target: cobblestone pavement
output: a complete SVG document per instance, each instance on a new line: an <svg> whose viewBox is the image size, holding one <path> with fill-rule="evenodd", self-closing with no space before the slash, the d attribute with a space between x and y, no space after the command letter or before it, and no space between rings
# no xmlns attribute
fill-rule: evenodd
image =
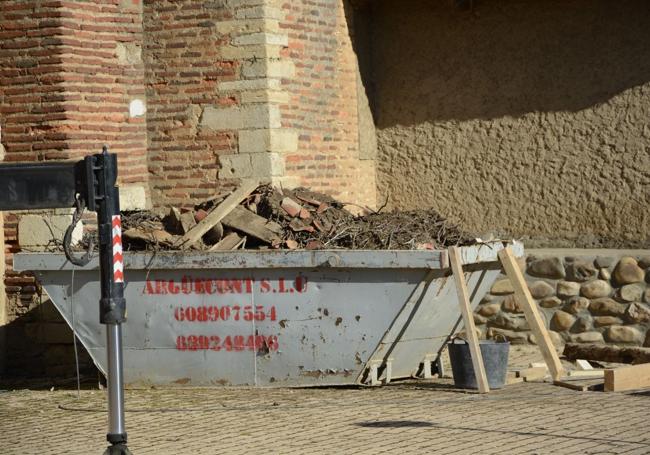
<svg viewBox="0 0 650 455"><path fill-rule="evenodd" d="M439 381L425 381L396 384L379 388L267 389L238 389L128 390L126 396L126 420L131 449L135 455L156 454L377 454L385 453L503 454L650 454L650 433L646 430L650 413L650 394L577 392L541 383L520 383L484 396L458 391ZM106 429L105 393L98 390L83 390L79 400L75 391L39 391L17 390L0 393L0 454L102 454Z"/></svg>

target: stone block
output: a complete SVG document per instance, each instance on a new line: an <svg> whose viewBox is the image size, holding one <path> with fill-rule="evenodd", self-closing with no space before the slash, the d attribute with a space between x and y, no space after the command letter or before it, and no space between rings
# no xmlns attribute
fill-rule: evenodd
<svg viewBox="0 0 650 455"><path fill-rule="evenodd" d="M219 178L251 178L268 179L272 177L283 176L285 169L283 157L276 153L241 153L236 155L225 155L220 157L222 168L219 173Z"/></svg>
<svg viewBox="0 0 650 455"><path fill-rule="evenodd" d="M236 130L245 129L276 128L280 128L280 113L278 107L273 105L248 105L244 106L235 106L223 108L211 107L206 107L203 112L200 121L201 126L215 130Z"/></svg>
<svg viewBox="0 0 650 455"><path fill-rule="evenodd" d="M227 45L220 47L220 55L225 60L243 60L256 59L277 58L281 58L281 52L284 47L276 45L232 46Z"/></svg>
<svg viewBox="0 0 650 455"><path fill-rule="evenodd" d="M284 34L270 33L253 33L251 34L241 35L237 36L232 40L232 44L236 46L261 45L273 45L287 47L288 45L288 35Z"/></svg>
<svg viewBox="0 0 650 455"><path fill-rule="evenodd" d="M295 65L291 60L285 59L279 60L266 60L246 62L242 65L242 75L246 78L250 79L259 78L282 78L289 79L294 77L295 73Z"/></svg>
<svg viewBox="0 0 650 455"><path fill-rule="evenodd" d="M62 241L66 230L72 221L72 215L23 215L20 219L18 227L18 242L21 247L30 249L37 248L41 248ZM75 245L80 241L83 235L83 228L82 223L78 223L73 232L72 237L72 244Z"/></svg>
<svg viewBox="0 0 650 455"><path fill-rule="evenodd" d="M124 65L136 65L142 63L142 58L141 56L142 50L140 45L136 43L130 42L116 42L116 48L115 50L117 58L118 63Z"/></svg>
<svg viewBox="0 0 650 455"><path fill-rule="evenodd" d="M279 129L268 129L246 130L240 132L239 137L239 149L241 153L251 153L274 152L280 153L287 152L295 152L298 148L298 134L292 130Z"/></svg>
<svg viewBox="0 0 650 455"><path fill-rule="evenodd" d="M585 283L581 286L580 292L583 296L591 299L596 298L606 297L610 295L612 291L610 284L606 281L602 280L594 280L589 282Z"/></svg>
<svg viewBox="0 0 650 455"><path fill-rule="evenodd" d="M265 5L261 5L259 6L253 6L245 8L241 8L236 11L235 17L239 19L249 19L260 18L273 19L280 20L285 16L280 8Z"/></svg>
<svg viewBox="0 0 650 455"><path fill-rule="evenodd" d="M260 77L262 78L234 81L226 81L218 83L218 90L224 92L233 92L257 90L279 90L281 85L279 80L265 77Z"/></svg>
<svg viewBox="0 0 650 455"><path fill-rule="evenodd" d="M608 342L619 343L623 343L640 344L643 342L643 338L641 332L634 327L624 326L609 326L605 332L605 337Z"/></svg>
<svg viewBox="0 0 650 455"><path fill-rule="evenodd" d="M577 334L573 334L569 336L569 341L573 343L600 343L604 342L603 335L599 332L594 331L592 332L586 332Z"/></svg>
<svg viewBox="0 0 650 455"><path fill-rule="evenodd" d="M641 282L644 280L645 274L644 270L640 267L635 259L631 257L622 257L614 269L613 276L617 283L621 285Z"/></svg>
<svg viewBox="0 0 650 455"><path fill-rule="evenodd" d="M532 283L528 283L528 287L532 297L536 299L542 299L553 295L555 290L553 286L549 285L547 282L539 280Z"/></svg>
<svg viewBox="0 0 650 455"><path fill-rule="evenodd" d="M125 185L119 187L120 204L120 208L122 211L143 210L150 208L147 200L145 188L141 185Z"/></svg>
<svg viewBox="0 0 650 455"><path fill-rule="evenodd" d="M493 284L491 288L490 293L497 295L503 295L515 293L511 283L509 279L503 279L497 281Z"/></svg>
<svg viewBox="0 0 650 455"><path fill-rule="evenodd" d="M565 268L562 259L558 257L547 257L549 258L538 259L534 259L528 264L527 273L531 276L554 279L564 279L566 275Z"/></svg>
<svg viewBox="0 0 650 455"><path fill-rule="evenodd" d="M290 96L288 92L276 90L256 90L252 91L240 92L240 100L241 104L261 103L280 104L287 104L290 100Z"/></svg>

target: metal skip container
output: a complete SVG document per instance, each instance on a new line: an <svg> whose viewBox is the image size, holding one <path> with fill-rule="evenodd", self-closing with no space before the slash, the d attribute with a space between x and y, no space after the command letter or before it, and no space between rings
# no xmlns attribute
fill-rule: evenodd
<svg viewBox="0 0 650 455"><path fill-rule="evenodd" d="M388 383L391 379L412 377L435 361L461 318L446 251L272 251L199 253L163 252L125 254L128 321L123 325L124 373L126 384L177 385L314 386ZM61 253L24 253L15 255L14 270L33 271L60 313L74 330L100 370L106 372L105 332L99 321L100 284L97 259L82 268L71 265ZM491 242L460 248L472 305L476 306L499 274L498 251L505 247L503 242ZM516 256L523 256L523 246L517 242L510 244Z"/></svg>

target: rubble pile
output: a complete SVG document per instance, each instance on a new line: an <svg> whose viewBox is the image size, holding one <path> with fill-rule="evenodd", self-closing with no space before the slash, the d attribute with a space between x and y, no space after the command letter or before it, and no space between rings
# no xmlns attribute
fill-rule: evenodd
<svg viewBox="0 0 650 455"><path fill-rule="evenodd" d="M305 189L283 190L266 185L259 186L249 183L231 193L217 196L190 209L171 208L164 214L149 212L128 212L123 214L123 241L125 250L190 250L211 251L245 249L371 249L442 249L452 245L472 243L474 238L433 210L401 211L382 213L363 208L363 214L357 215L346 209L347 205L328 196Z"/></svg>

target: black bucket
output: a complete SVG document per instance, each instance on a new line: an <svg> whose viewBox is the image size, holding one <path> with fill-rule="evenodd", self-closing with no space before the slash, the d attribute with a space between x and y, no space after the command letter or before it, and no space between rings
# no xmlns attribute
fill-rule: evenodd
<svg viewBox="0 0 650 455"><path fill-rule="evenodd" d="M509 349L510 344L506 341L501 342L493 341L480 341L480 347L489 387L492 389L498 389L504 387L506 379ZM448 345L451 364L455 386L458 388L471 389L478 389L470 352L469 345L465 340L459 339L454 339Z"/></svg>

